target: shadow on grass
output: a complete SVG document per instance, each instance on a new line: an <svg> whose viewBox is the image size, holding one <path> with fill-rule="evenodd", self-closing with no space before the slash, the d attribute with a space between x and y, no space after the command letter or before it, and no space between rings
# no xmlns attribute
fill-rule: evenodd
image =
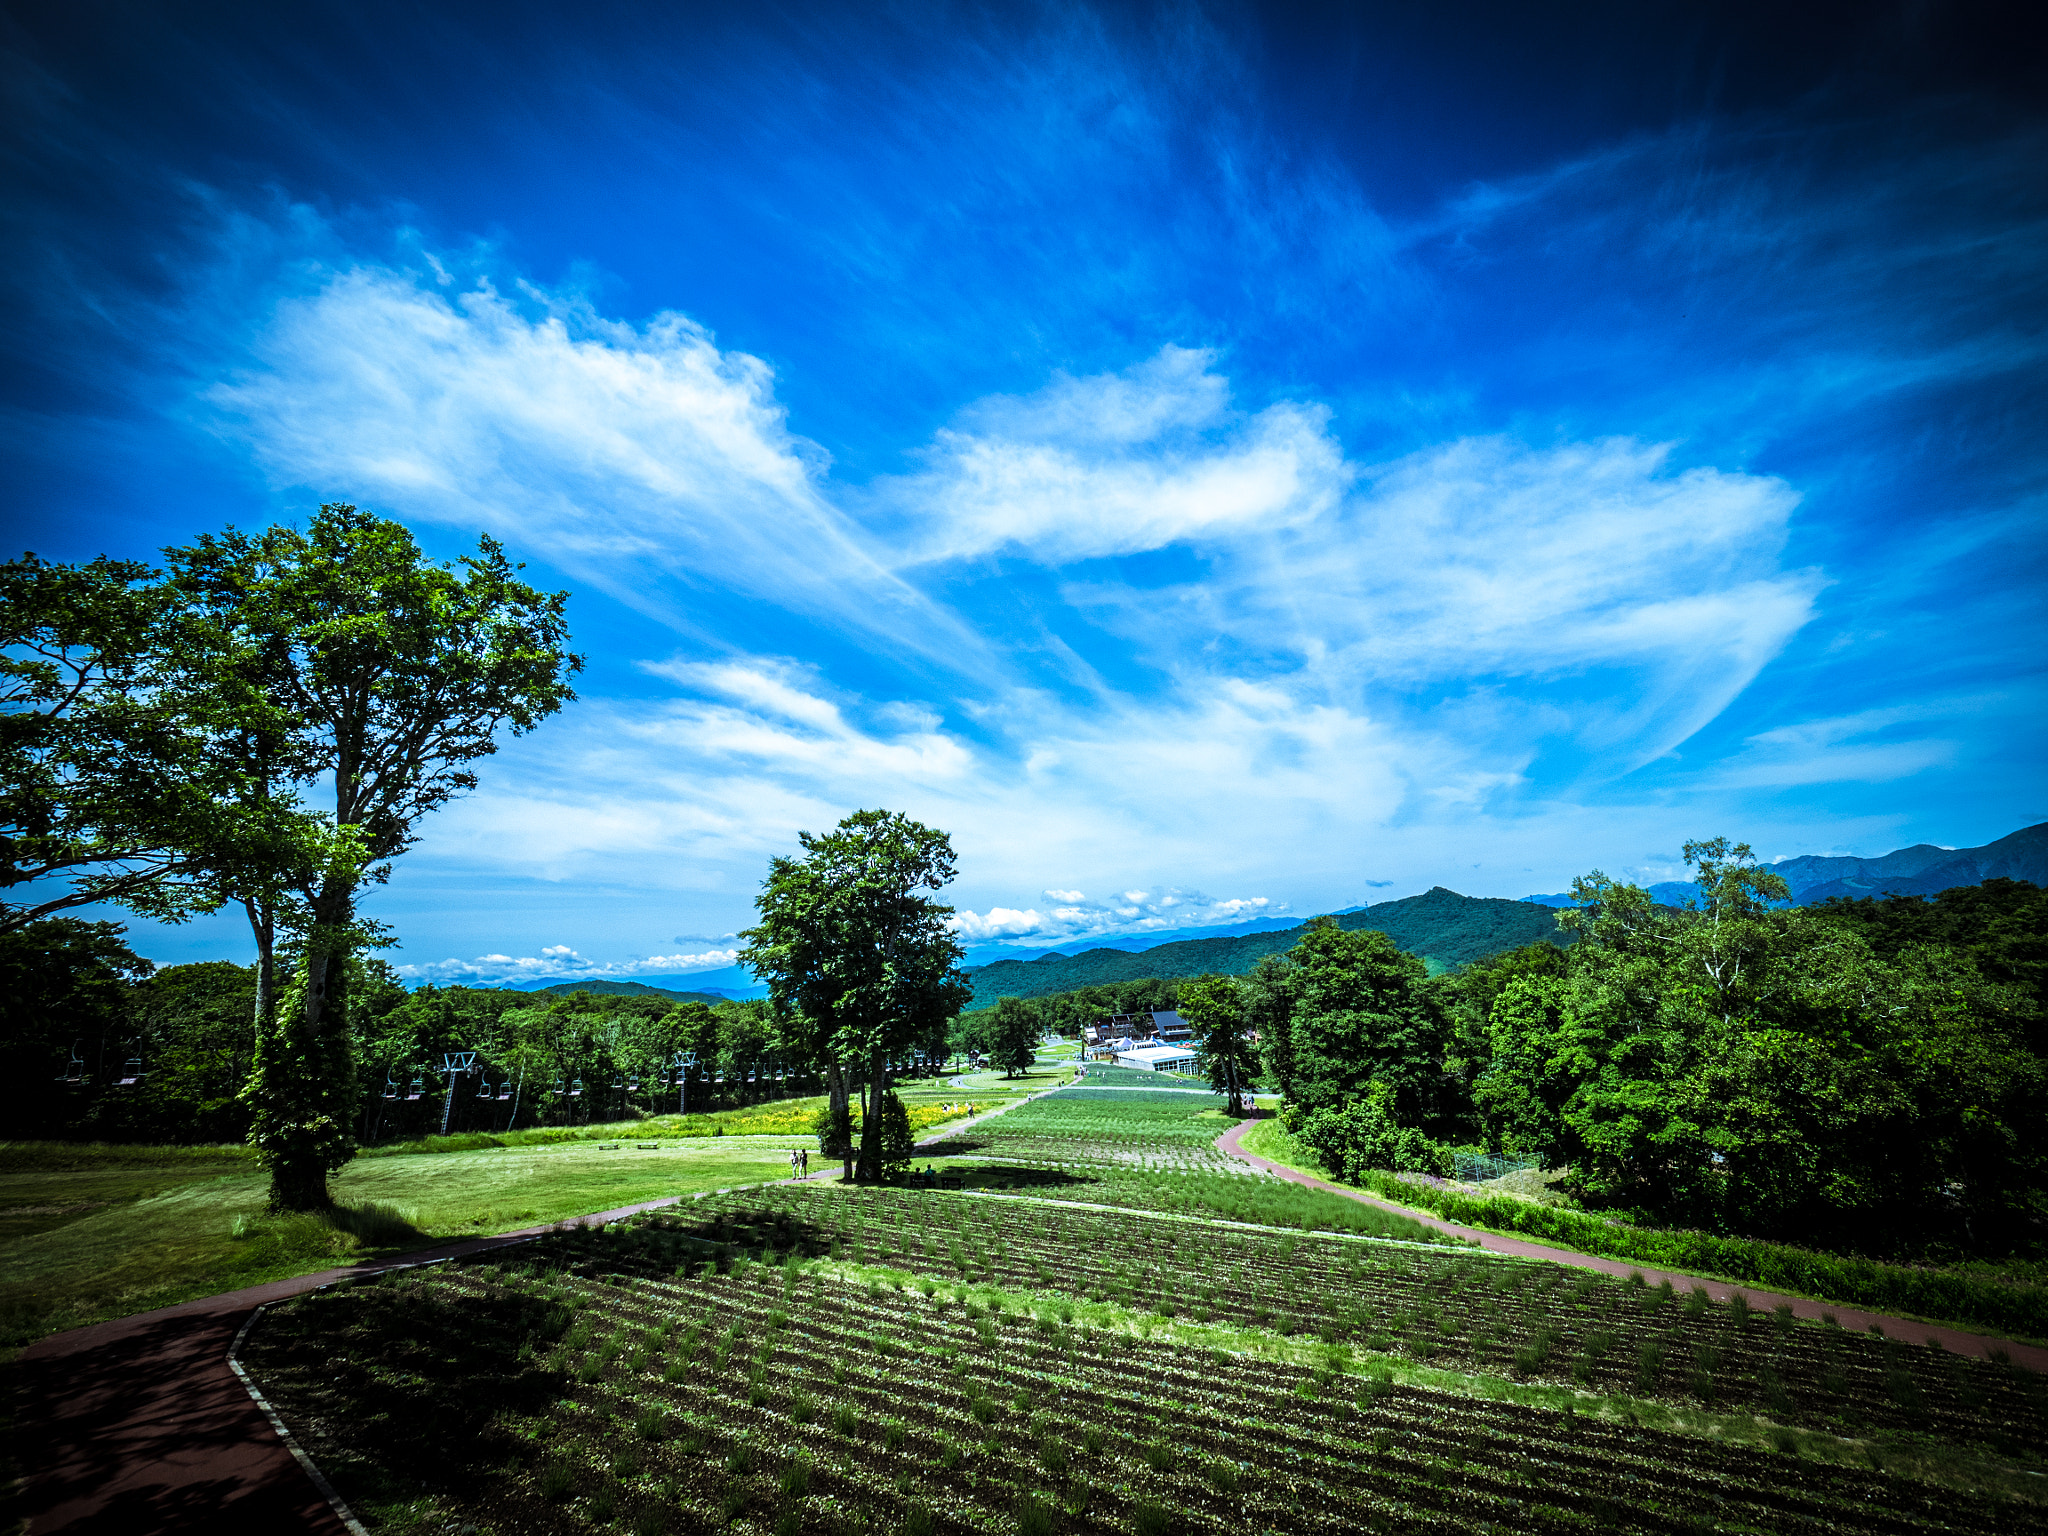
<svg viewBox="0 0 2048 1536"><path fill-rule="evenodd" d="M364 1248L388 1248L423 1245L430 1241L429 1235L415 1225L410 1214L395 1206L376 1202L365 1202L351 1206L337 1205L321 1215L321 1219L336 1230L354 1237Z"/></svg>

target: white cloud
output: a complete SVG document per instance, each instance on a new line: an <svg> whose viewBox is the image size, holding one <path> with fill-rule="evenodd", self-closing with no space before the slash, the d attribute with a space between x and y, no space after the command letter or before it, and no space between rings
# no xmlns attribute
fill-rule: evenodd
<svg viewBox="0 0 2048 1536"><path fill-rule="evenodd" d="M481 955L468 960L451 957L440 961L395 965L394 970L403 978L416 983L501 985L511 982L555 978L568 980L623 979L646 975L666 975L724 968L736 963L738 950L729 949L650 957L620 962L601 962L581 956L572 946L560 945L544 947L538 956Z"/></svg>
<svg viewBox="0 0 2048 1536"><path fill-rule="evenodd" d="M1507 437L1456 439L1374 467L1349 461L1316 401L1238 408L1214 354L1170 346L1130 367L968 407L926 447L923 472L860 490L834 484L822 454L789 429L769 370L675 313L627 325L569 295L365 265L333 270L276 310L247 369L210 398L280 481L342 489L411 518L491 529L687 632L692 585L781 606L852 642L830 666L754 653L726 632L644 670L674 687L669 697L587 701L493 762L483 793L436 818L433 856L472 870L702 895L679 923L735 928L767 857L863 805L899 808L952 832L968 879L960 932L976 938L1058 938L1233 921L1280 904L1177 888L1178 880L1345 904L1393 874L1445 867L1446 847L1489 852L1501 819L1525 811L1546 753L1564 742L1608 779L1669 752L1733 700L1810 617L1823 578L1781 562L1795 492L1772 477L1673 464L1675 449L1624 439L1533 446ZM1723 782L1784 783L1786 773L1911 771L1914 747L1757 738ZM1045 606L1023 627L921 590L960 577L959 559L995 554L1041 566ZM1067 562L1181 546L1200 574L1143 590L1112 575L1054 585ZM930 698L905 698L850 653L895 646L934 660ZM545 951L436 964L501 968L601 964Z"/></svg>
<svg viewBox="0 0 2048 1536"><path fill-rule="evenodd" d="M600 316L580 294L521 283L510 296L487 279L459 285L433 263L423 272L366 264L328 272L310 293L284 299L252 346L257 364L209 391L208 402L281 482L349 496L418 519L493 532L547 557L617 599L673 625L688 626L687 589L711 584L752 595L966 665L979 654L978 637L887 571L867 536L821 492L825 454L789 430L765 362L718 346L709 332L682 314L662 313L638 326Z"/></svg>
<svg viewBox="0 0 2048 1536"><path fill-rule="evenodd" d="M1773 787L1845 782L1889 782L1956 761L1960 745L1953 739L1916 735L1901 739L1871 741L1865 738L1925 724L1929 712L1924 709L1889 708L1797 723L1748 737L1745 748L1716 769L1710 777L1716 785L1732 788Z"/></svg>
<svg viewBox="0 0 2048 1536"><path fill-rule="evenodd" d="M936 562L1014 548L1050 563L1155 549L1179 540L1310 522L1331 510L1354 474L1329 430L1327 408L1284 401L1248 417L1227 412L1228 384L1207 368L1214 354L1168 346L1153 358L1123 373L1076 379L1063 376L1034 398L983 402L957 428L941 431L926 454L928 470L887 487L885 495L913 520L915 558Z"/></svg>

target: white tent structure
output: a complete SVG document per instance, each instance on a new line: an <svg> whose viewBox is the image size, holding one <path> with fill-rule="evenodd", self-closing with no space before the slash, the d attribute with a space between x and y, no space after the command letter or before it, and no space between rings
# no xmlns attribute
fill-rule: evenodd
<svg viewBox="0 0 2048 1536"><path fill-rule="evenodd" d="M1133 1048L1116 1054L1114 1060L1117 1066L1157 1071L1193 1071L1197 1066L1201 1057L1197 1051L1178 1045L1153 1045Z"/></svg>

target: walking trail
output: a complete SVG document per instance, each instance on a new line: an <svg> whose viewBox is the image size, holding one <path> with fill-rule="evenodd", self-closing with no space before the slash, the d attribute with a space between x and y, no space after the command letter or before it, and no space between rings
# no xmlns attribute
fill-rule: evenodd
<svg viewBox="0 0 2048 1536"><path fill-rule="evenodd" d="M1935 1344L1954 1353L1985 1357L1995 1350L2005 1350L2013 1361L2038 1372L2048 1372L2048 1348L1886 1314L1585 1254L1449 1222L1424 1211L1398 1205L1285 1166L1243 1148L1242 1137L1261 1121L1248 1118L1219 1138L1216 1145L1227 1154L1288 1181L1323 1190L1412 1219L1431 1229L1473 1241L1487 1252L1543 1260L1620 1277L1639 1272L1652 1287L1665 1280L1681 1291L1701 1286L1715 1300L1724 1302L1737 1291L1746 1296L1751 1306L1768 1310L1788 1304L1796 1317L1818 1320L1829 1314L1845 1329L1859 1331L1880 1327L1886 1337L1904 1342Z"/></svg>
<svg viewBox="0 0 2048 1536"><path fill-rule="evenodd" d="M265 1284L46 1337L25 1349L19 1361L18 1453L26 1478L22 1507L29 1536L135 1536L139 1533L205 1532L210 1536L271 1536L300 1531L336 1536L351 1535L227 1363L229 1348L256 1308L343 1281L477 1254L585 1223L600 1225L693 1198L680 1196L610 1210L568 1221L448 1244ZM938 1143L1026 1100L1021 1098L970 1118L950 1123L918 1145ZM839 1178L835 1167L812 1172L811 1183Z"/></svg>

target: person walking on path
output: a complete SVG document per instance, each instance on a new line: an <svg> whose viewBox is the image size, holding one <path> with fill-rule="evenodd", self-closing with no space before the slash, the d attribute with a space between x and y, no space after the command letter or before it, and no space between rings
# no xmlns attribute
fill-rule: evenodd
<svg viewBox="0 0 2048 1536"><path fill-rule="evenodd" d="M808 1172L808 1149L799 1149L799 1178L807 1180Z"/></svg>
<svg viewBox="0 0 2048 1536"><path fill-rule="evenodd" d="M799 1162L799 1149L792 1149L789 1154L790 1176L793 1182L798 1178Z"/></svg>

